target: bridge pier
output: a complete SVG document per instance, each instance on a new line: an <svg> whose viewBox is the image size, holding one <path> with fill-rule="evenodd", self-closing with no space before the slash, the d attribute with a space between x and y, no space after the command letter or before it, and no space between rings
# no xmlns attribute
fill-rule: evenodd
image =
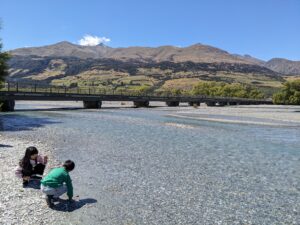
<svg viewBox="0 0 300 225"><path fill-rule="evenodd" d="M102 105L102 101L83 101L84 108L89 109L100 109Z"/></svg>
<svg viewBox="0 0 300 225"><path fill-rule="evenodd" d="M189 106L200 106L200 102L189 102L189 104L188 102Z"/></svg>
<svg viewBox="0 0 300 225"><path fill-rule="evenodd" d="M170 107L175 107L179 106L179 101L168 101L167 100L166 105Z"/></svg>
<svg viewBox="0 0 300 225"><path fill-rule="evenodd" d="M227 102L218 102L218 106L223 106L227 105Z"/></svg>
<svg viewBox="0 0 300 225"><path fill-rule="evenodd" d="M251 105L251 103L249 102L243 102L239 103L239 105ZM255 104L255 103L254 102L254 104Z"/></svg>
<svg viewBox="0 0 300 225"><path fill-rule="evenodd" d="M15 105L15 101L13 100L4 100L6 101L2 101L2 105L0 109L1 109L0 111L6 112L10 112L14 111Z"/></svg>
<svg viewBox="0 0 300 225"><path fill-rule="evenodd" d="M216 102L206 102L206 105L209 106L216 106Z"/></svg>
<svg viewBox="0 0 300 225"><path fill-rule="evenodd" d="M133 102L135 107L149 107L149 101L135 101Z"/></svg>

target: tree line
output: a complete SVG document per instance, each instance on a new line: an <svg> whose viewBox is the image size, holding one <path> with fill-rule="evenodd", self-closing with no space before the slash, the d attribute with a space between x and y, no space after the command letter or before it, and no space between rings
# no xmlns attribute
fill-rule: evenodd
<svg viewBox="0 0 300 225"><path fill-rule="evenodd" d="M195 85L191 92L192 92L193 95L205 95L210 96L231 97L244 98L257 99L262 99L265 97L263 93L259 90L256 88L249 85L248 85L237 83L214 82L199 82L199 83Z"/></svg>

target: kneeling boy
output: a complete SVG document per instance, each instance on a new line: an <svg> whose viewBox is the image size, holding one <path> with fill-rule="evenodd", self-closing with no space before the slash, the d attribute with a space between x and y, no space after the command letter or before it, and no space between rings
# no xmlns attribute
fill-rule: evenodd
<svg viewBox="0 0 300 225"><path fill-rule="evenodd" d="M67 192L67 194L69 198L69 200L72 200L73 194L73 190L72 181L70 177L69 172L73 170L75 168L75 164L72 160L67 160L63 165L63 167L60 167L52 169L46 177L41 180L41 190L46 196L46 200L47 204L50 208L54 206L54 198L57 198L63 194Z"/></svg>

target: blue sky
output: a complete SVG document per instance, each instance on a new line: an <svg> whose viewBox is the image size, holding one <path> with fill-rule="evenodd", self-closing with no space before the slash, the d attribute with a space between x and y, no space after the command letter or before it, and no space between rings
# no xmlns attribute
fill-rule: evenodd
<svg viewBox="0 0 300 225"><path fill-rule="evenodd" d="M266 60L275 57L287 58L293 60L300 60L300 0L171 0L153 0L149 1L135 0L84 0L0 0L0 17L2 21L2 28L0 34L6 50L28 46L39 46L56 43L64 40L77 43L86 35L90 35L100 37L95 39L81 40L85 43L91 41L103 41L108 45L112 47L143 46L151 46L172 45L185 47L197 43L208 44L225 50L231 53L248 54Z"/></svg>

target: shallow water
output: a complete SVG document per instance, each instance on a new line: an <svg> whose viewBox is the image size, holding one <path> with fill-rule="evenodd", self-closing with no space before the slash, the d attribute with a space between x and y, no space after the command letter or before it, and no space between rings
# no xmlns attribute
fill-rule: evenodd
<svg viewBox="0 0 300 225"><path fill-rule="evenodd" d="M117 109L50 111L18 111L0 116L1 135L14 136L45 142L53 147L53 152L59 160L72 159L76 162L76 169L71 173L76 193L80 199L95 199L97 202L81 208L69 214L69 220L76 224L96 224L100 222L104 224L219 224L300 224L300 126L296 123L284 122L276 123L270 118L264 120L258 117L256 121L263 124L224 123L202 120L198 120L195 115L186 118L174 117L182 109L168 108L140 109L127 108ZM229 119L246 121L244 117L235 116ZM20 104L19 109L27 109L31 106ZM218 119L228 119L220 115ZM217 117L211 114L211 118ZM250 122L256 119L250 118Z"/></svg>

